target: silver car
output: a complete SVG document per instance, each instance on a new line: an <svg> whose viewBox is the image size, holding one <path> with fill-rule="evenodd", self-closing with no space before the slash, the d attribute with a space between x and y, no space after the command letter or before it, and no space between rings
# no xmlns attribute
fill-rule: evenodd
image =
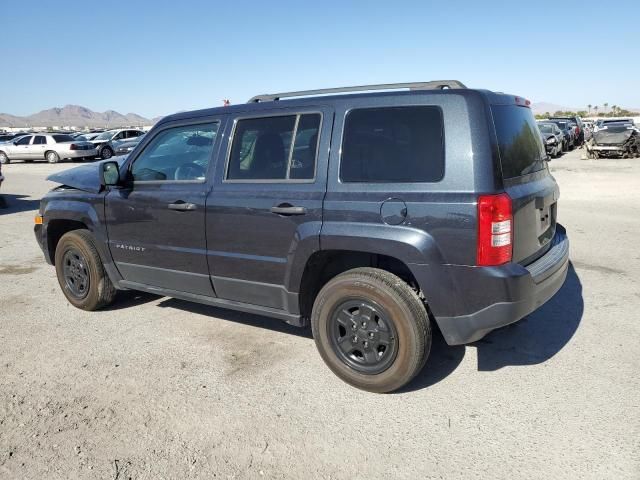
<svg viewBox="0 0 640 480"><path fill-rule="evenodd" d="M91 141L98 151L98 156L103 159L111 158L116 150L119 144L126 141L130 141L139 137L145 133L141 130L133 129L116 129L104 132L94 138Z"/></svg>
<svg viewBox="0 0 640 480"><path fill-rule="evenodd" d="M32 134L20 137L11 142L0 144L0 163L9 163L13 160L23 160L27 162L38 160L46 160L50 163L56 163L62 159L90 158L97 156L97 150L91 142L83 141L75 141L70 135L64 134Z"/></svg>

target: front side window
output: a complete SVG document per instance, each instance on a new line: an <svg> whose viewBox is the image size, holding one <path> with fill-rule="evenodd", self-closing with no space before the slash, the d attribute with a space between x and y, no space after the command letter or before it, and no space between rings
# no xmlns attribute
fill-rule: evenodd
<svg viewBox="0 0 640 480"><path fill-rule="evenodd" d="M444 142L442 113L439 107L431 106L411 106L362 109L351 110L346 117L345 122L340 169L340 178L343 182L366 183L395 183L436 182L442 180L444 173Z"/></svg>
<svg viewBox="0 0 640 480"><path fill-rule="evenodd" d="M204 124L176 127L165 130L156 135L134 162L131 169L131 173L135 181L200 181L204 180L211 157L216 135L218 130L219 123Z"/></svg>
<svg viewBox="0 0 640 480"><path fill-rule="evenodd" d="M28 145L30 142L32 138L32 136L26 136L17 141L16 145Z"/></svg>
<svg viewBox="0 0 640 480"><path fill-rule="evenodd" d="M312 180L315 176L315 168L321 119L321 115L314 113L238 120L233 139L226 177L229 180L273 180L277 181L296 180Z"/></svg>

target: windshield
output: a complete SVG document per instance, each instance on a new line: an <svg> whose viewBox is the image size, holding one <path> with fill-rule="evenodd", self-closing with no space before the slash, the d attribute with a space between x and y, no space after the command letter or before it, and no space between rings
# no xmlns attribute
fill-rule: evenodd
<svg viewBox="0 0 640 480"><path fill-rule="evenodd" d="M493 105L491 108L495 126L503 174L503 178L513 178L541 170L545 168L546 153L540 134L536 131L537 127L531 109L514 105Z"/></svg>
<svg viewBox="0 0 640 480"><path fill-rule="evenodd" d="M538 126L541 132L547 134L552 134L553 132L553 127L547 124L540 125L540 123Z"/></svg>
<svg viewBox="0 0 640 480"><path fill-rule="evenodd" d="M95 137L94 140L109 140L114 136L115 132L111 131L106 131L108 132L104 132Z"/></svg>

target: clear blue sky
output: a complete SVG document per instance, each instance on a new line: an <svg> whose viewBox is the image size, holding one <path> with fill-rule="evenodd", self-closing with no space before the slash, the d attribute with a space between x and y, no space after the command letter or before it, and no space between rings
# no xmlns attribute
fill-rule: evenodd
<svg viewBox="0 0 640 480"><path fill-rule="evenodd" d="M519 94L535 101L545 101L571 107L607 103L640 108L640 0L592 1L568 0L524 2L458 1L299 1L114 1L104 2L70 1L3 1L1 21L3 62L0 71L0 112L24 115L64 104L79 104L97 111L113 109L122 113L135 112L149 117L185 110L219 105L224 97L238 104L259 93L336 86L455 78L471 86Z"/></svg>

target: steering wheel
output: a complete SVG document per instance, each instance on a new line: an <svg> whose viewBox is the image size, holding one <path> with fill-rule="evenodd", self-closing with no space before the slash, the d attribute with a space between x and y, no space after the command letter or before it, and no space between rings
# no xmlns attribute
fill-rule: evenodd
<svg viewBox="0 0 640 480"><path fill-rule="evenodd" d="M200 177L204 177L205 173L205 169L201 166L197 164L192 162L188 162L181 165L175 170L174 177L175 180L196 180Z"/></svg>

